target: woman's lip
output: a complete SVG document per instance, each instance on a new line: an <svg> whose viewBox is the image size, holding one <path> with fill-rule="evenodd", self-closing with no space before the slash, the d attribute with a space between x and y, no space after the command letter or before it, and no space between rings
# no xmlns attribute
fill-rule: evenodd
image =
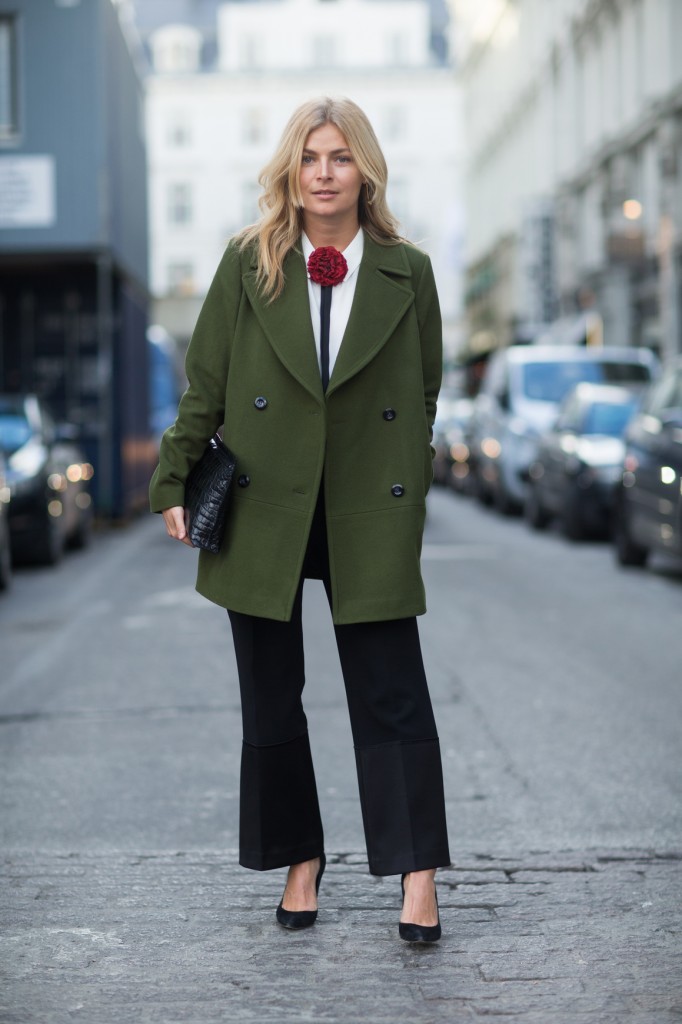
<svg viewBox="0 0 682 1024"><path fill-rule="evenodd" d="M336 192L326 190L322 190L313 193L314 195L324 197L333 196L337 194Z"/></svg>

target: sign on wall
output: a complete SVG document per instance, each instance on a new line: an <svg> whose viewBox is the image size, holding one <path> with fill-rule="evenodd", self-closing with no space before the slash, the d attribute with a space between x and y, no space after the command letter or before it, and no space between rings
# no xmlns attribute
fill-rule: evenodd
<svg viewBox="0 0 682 1024"><path fill-rule="evenodd" d="M38 228L52 227L56 221L55 166L54 156L48 155L34 155L32 156L0 156L0 228Z"/></svg>

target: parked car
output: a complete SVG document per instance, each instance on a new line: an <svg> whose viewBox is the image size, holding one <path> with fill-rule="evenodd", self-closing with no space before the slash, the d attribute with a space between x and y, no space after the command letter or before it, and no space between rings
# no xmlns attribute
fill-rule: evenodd
<svg viewBox="0 0 682 1024"><path fill-rule="evenodd" d="M35 395L0 395L0 447L7 464L6 481L9 491L8 517L13 558L52 565L59 560L66 545L77 547L86 545L89 535L92 517L92 501L87 485L94 472L75 440L74 427L56 425L45 407Z"/></svg>
<svg viewBox="0 0 682 1024"><path fill-rule="evenodd" d="M640 411L632 421L626 433L624 465L621 483L617 491L614 537L617 558L621 565L644 566L652 549L682 555L682 360L677 360L665 372L659 382L653 385L645 397Z"/></svg>
<svg viewBox="0 0 682 1024"><path fill-rule="evenodd" d="M445 435L451 422L454 408L461 397L460 392L453 392L442 389L438 398L436 417L433 428L433 435L432 444L435 452L433 461L434 483L443 485L447 483L448 466L447 461L447 443Z"/></svg>
<svg viewBox="0 0 682 1024"><path fill-rule="evenodd" d="M7 589L11 580L11 552L8 519L9 487L6 482L6 463L0 451L0 591Z"/></svg>
<svg viewBox="0 0 682 1024"><path fill-rule="evenodd" d="M448 403L446 416L434 426L434 445L436 452L434 459L434 479L439 483L452 487L458 491L466 491L469 472L468 426L472 415L473 403L471 399L461 396Z"/></svg>
<svg viewBox="0 0 682 1024"><path fill-rule="evenodd" d="M491 356L474 409L471 431L472 447L471 456L476 492L481 501L495 504L501 511L508 512L520 509L524 502L529 468L535 457L539 436L551 426L557 415L560 402L578 382L645 385L658 373L658 360L648 349L609 346L596 348L544 345L511 346Z"/></svg>
<svg viewBox="0 0 682 1024"><path fill-rule="evenodd" d="M555 426L541 437L536 456L530 467L525 504L525 516L530 525L537 529L544 528L555 516L560 519L564 533L571 539L581 539L588 534L607 535L611 527L616 487L621 478L625 447L623 435L629 421L637 410L639 398L632 390L616 386L581 383L576 386L563 402Z"/></svg>

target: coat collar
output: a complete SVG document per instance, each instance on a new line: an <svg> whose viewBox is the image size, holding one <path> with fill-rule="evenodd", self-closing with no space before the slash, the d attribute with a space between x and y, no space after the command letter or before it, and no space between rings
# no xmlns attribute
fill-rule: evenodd
<svg viewBox="0 0 682 1024"><path fill-rule="evenodd" d="M363 258L360 265L352 309L327 392L327 397L370 362L384 345L414 300L414 294L409 282L411 271L403 245L379 245L365 233ZM320 402L324 402L309 306L306 270L302 252L296 248L288 253L284 263L286 285L281 295L267 305L258 292L255 277L255 258L243 278L244 288L256 315L277 356L292 376Z"/></svg>

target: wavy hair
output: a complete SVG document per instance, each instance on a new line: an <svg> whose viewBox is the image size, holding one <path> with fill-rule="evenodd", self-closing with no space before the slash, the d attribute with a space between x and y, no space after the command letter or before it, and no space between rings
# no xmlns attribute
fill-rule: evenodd
<svg viewBox="0 0 682 1024"><path fill-rule="evenodd" d="M299 181L303 149L310 133L330 122L343 134L353 158L363 178L358 204L359 223L370 237L381 244L396 244L403 241L398 232L398 222L389 210L386 199L387 171L386 162L374 131L365 113L350 99L325 97L306 102L295 110L285 128L274 156L261 172L258 180L263 189L259 202L261 217L257 222L241 231L236 238L240 251L253 245L257 256L257 281L264 295L271 301L281 294L285 284L283 265L286 255L297 245L303 228L303 201Z"/></svg>

